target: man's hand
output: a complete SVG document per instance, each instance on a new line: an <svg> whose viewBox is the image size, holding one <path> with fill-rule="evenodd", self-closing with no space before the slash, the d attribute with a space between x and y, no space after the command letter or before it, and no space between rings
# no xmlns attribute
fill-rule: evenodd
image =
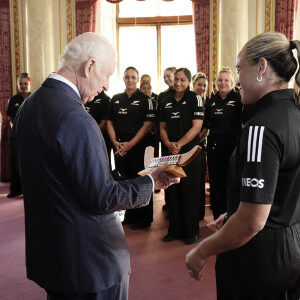
<svg viewBox="0 0 300 300"><path fill-rule="evenodd" d="M169 186L180 182L180 178L173 175L165 171L168 165L168 163L164 163L157 168L150 174L152 177L154 181L155 185L154 189L165 189Z"/></svg>

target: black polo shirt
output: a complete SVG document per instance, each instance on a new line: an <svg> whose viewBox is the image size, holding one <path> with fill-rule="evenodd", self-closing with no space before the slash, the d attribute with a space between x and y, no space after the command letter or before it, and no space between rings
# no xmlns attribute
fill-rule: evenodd
<svg viewBox="0 0 300 300"><path fill-rule="evenodd" d="M237 135L241 129L241 119L242 107L241 98L239 93L232 90L223 101L221 97L220 98L219 92L212 96L210 100L206 101L205 110L205 114L204 118L203 127L204 128L210 129L210 135Z"/></svg>
<svg viewBox="0 0 300 300"><path fill-rule="evenodd" d="M85 108L90 115L95 119L98 124L100 124L102 120L106 120L108 117L110 102L111 100L109 96L103 91L100 94L95 97L92 101L85 104Z"/></svg>
<svg viewBox="0 0 300 300"><path fill-rule="evenodd" d="M20 92L9 99L8 106L7 110L6 115L13 119L15 118L19 108L22 103L23 103L24 99L21 95Z"/></svg>
<svg viewBox="0 0 300 300"><path fill-rule="evenodd" d="M251 108L250 116L249 120L243 129L239 139L238 145L231 158L228 188L228 211L230 215L236 211L240 201L255 203L273 204L267 221L266 226L276 228L280 228L300 223L300 111L294 102L294 89L286 89L269 93L256 102Z"/></svg>
<svg viewBox="0 0 300 300"><path fill-rule="evenodd" d="M152 100L138 89L129 99L126 92L114 95L111 100L111 104L108 119L113 121L116 134L117 138L122 140L126 140L130 139L135 136L145 121L155 121L155 113L153 104Z"/></svg>
<svg viewBox="0 0 300 300"><path fill-rule="evenodd" d="M163 100L168 96L171 95L174 90L170 88L162 92L158 95L158 99L157 102L158 100L158 105L160 105Z"/></svg>
<svg viewBox="0 0 300 300"><path fill-rule="evenodd" d="M177 102L175 98L175 90L168 96L164 99L161 105L160 118L160 122L167 122L167 131L168 137L170 141L177 141L183 137L192 126L192 121L196 119L203 120L204 114L204 110L203 101L201 97L188 89L181 100ZM195 135L197 136L189 143L188 143L190 147L199 144L199 135Z"/></svg>

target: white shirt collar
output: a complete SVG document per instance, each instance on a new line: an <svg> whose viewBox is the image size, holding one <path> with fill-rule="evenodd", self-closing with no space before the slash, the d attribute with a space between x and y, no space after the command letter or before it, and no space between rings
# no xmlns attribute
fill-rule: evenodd
<svg viewBox="0 0 300 300"><path fill-rule="evenodd" d="M51 73L49 77L50 78L61 81L65 83L71 87L78 95L81 99L78 88L70 81L64 77L56 73Z"/></svg>

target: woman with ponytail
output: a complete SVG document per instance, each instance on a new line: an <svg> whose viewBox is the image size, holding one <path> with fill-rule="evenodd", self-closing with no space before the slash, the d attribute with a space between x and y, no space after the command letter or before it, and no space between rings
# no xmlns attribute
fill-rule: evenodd
<svg viewBox="0 0 300 300"><path fill-rule="evenodd" d="M248 121L240 134L237 146L231 158L227 193L228 197L227 213L210 225L217 232L202 241L187 254L186 263L189 274L196 279L200 279L202 270L209 256L217 254L216 269L216 276L218 300L259 299L277 300L282 299L300 299L300 125L300 111L296 104L297 97L294 89L289 88L289 82L295 74L296 85L300 85L299 65L292 50L296 49L296 54L300 62L300 41L288 41L283 34L275 32L261 33L247 42L239 54L237 60L241 98L243 103L252 105Z"/></svg>

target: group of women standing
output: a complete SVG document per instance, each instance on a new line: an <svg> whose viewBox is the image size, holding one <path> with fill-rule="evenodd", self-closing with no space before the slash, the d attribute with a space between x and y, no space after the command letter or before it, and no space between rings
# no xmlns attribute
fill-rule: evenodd
<svg viewBox="0 0 300 300"><path fill-rule="evenodd" d="M114 96L111 102L108 124L108 132L115 148L116 166L123 176L133 178L143 167L144 148L152 143L147 139L156 121L162 145L162 155L184 154L198 144L202 146L202 153L183 169L188 176L165 190L165 198L169 213L169 229L162 241L167 242L180 238L187 244L196 243L199 237L199 221L204 215L203 193L206 153L209 174L211 207L215 221L208 226L217 232L202 241L186 255L186 263L189 274L198 280L209 256L217 254L216 275L218 299L296 299L300 298L300 207L299 203L300 163L299 102L299 95L287 87L291 77L295 76L296 86L300 86L300 71L296 72L299 66L291 50L296 49L300 60L300 41L289 41L281 33L263 33L250 40L240 52L237 61L240 89L236 88L231 69L225 67L220 70L215 81L217 89L208 99L207 94L208 81L204 73L198 73L193 78L187 68L167 68L164 73L164 79L169 88L158 95L157 104L153 107L152 95L145 86L146 95L137 90L138 71L131 66L124 72L125 92ZM132 229L148 228L152 221L153 201L149 206L126 212L125 222L133 223ZM194 91L189 88L192 82Z"/></svg>
<svg viewBox="0 0 300 300"><path fill-rule="evenodd" d="M169 212L169 224L168 233L164 236L163 241L168 242L181 238L185 244L192 244L198 241L199 235L199 220L204 219L205 209L205 191L206 151L207 155L210 184L211 206L215 219L226 210L226 188L228 161L235 145L235 141L241 129L241 115L242 107L238 91L234 91L234 83L230 69L224 68L218 73L217 80L218 92L209 99L207 95L208 81L204 73L198 73L192 78L191 72L186 68L167 68L164 72L164 81L168 85L168 89L157 96L152 92L150 75L142 75L140 89L138 88L139 76L138 69L129 66L124 73L125 91L112 97L107 118L107 131L114 148L116 168L123 178L133 178L139 176L138 172L144 168L144 152L146 147L150 145L157 147L157 139L152 137L156 127L156 135L160 138L163 156L186 153L196 145L202 146L202 152L194 161L184 168L187 177L181 179L180 183L172 186L165 190L165 199L167 208ZM123 224L130 224L130 229L140 229L149 227L153 219L153 198L148 206L126 211ZM206 139L208 135L208 142L206 147Z"/></svg>

